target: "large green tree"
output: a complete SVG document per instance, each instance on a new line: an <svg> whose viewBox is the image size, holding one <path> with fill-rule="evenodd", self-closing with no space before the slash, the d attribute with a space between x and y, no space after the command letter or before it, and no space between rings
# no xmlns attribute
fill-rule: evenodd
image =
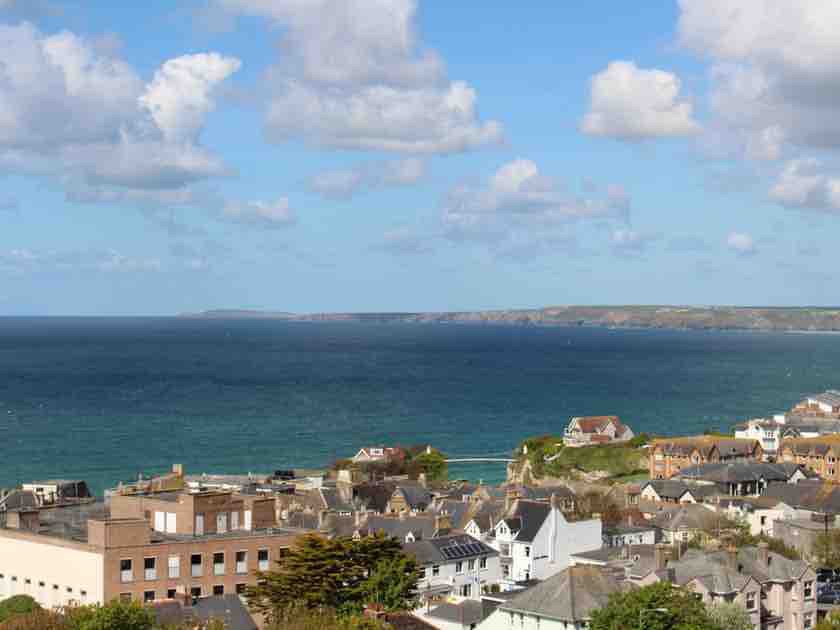
<svg viewBox="0 0 840 630"><path fill-rule="evenodd" d="M16 615L28 614L40 608L33 598L27 595L16 595L0 601L0 623Z"/></svg>
<svg viewBox="0 0 840 630"><path fill-rule="evenodd" d="M594 611L590 625L590 630L623 630L627 629L652 630L721 630L720 626L712 619L703 603L691 593L664 581L634 590L615 594L604 608Z"/></svg>
<svg viewBox="0 0 840 630"><path fill-rule="evenodd" d="M812 544L811 553L814 559L820 567L829 568L840 568L840 530L833 529L825 533L819 534Z"/></svg>
<svg viewBox="0 0 840 630"><path fill-rule="evenodd" d="M290 606L298 604L314 609L334 610L343 613L357 613L378 597L389 610L410 609L419 574L415 560L405 555L396 539L380 535L355 540L341 537L329 539L316 535L307 535L299 538L295 547L279 559L275 569L258 574L258 585L249 589L246 594L251 608L273 619Z"/></svg>
<svg viewBox="0 0 840 630"><path fill-rule="evenodd" d="M749 614L744 607L733 602L714 603L708 607L708 611L711 618L719 628L727 630L755 630Z"/></svg>

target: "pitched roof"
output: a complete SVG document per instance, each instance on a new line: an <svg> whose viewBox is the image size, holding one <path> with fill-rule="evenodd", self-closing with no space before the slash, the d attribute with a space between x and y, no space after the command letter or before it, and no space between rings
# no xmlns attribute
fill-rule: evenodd
<svg viewBox="0 0 840 630"><path fill-rule="evenodd" d="M607 425L611 423L615 425L616 431L619 434L623 433L626 428L621 422L618 416L609 415L607 416L592 416L576 417L572 418L571 423L576 423L580 430L586 434L591 434L603 430Z"/></svg>
<svg viewBox="0 0 840 630"><path fill-rule="evenodd" d="M234 594L199 598L193 606L184 606L179 600L162 600L152 603L158 623L175 625L185 622L207 622L213 619L221 620L226 630L257 630L257 626L253 619L238 596Z"/></svg>
<svg viewBox="0 0 840 630"><path fill-rule="evenodd" d="M767 551L768 564L763 564L760 560L759 549L755 546L742 546L736 552L734 564L730 559L728 550L709 552L690 548L680 560L670 560L667 566L675 570L677 584L681 585L696 578L706 577L704 584L716 593L730 593L741 589L750 576L760 583L771 582L784 582L799 579L808 568L807 563L799 560L791 560L771 551Z"/></svg>
<svg viewBox="0 0 840 630"><path fill-rule="evenodd" d="M712 510L699 504L686 504L676 510L660 512L653 520L653 524L661 529L668 531L703 530L708 530L717 526L720 517Z"/></svg>
<svg viewBox="0 0 840 630"><path fill-rule="evenodd" d="M426 488L418 484L413 484L402 482L397 487L395 492L400 492L403 496L407 504L413 509L424 509L432 502L432 495Z"/></svg>
<svg viewBox="0 0 840 630"><path fill-rule="evenodd" d="M678 499L683 496L686 492L692 492L692 496L696 496L689 485L683 481L672 479L663 480L657 479L646 482L642 487L642 492L647 487L652 487L660 498Z"/></svg>
<svg viewBox="0 0 840 630"><path fill-rule="evenodd" d="M519 596L501 605L501 610L539 616L564 621L581 621L589 619L592 611L602 607L607 603L610 596L623 588L617 580L597 567L582 565L576 565L567 568L527 590Z"/></svg>
<svg viewBox="0 0 840 630"><path fill-rule="evenodd" d="M368 483L362 483L355 486L353 490L354 498L367 508L376 512L384 512L391 497L396 487L396 483L385 481L386 482Z"/></svg>
<svg viewBox="0 0 840 630"><path fill-rule="evenodd" d="M778 463L748 462L714 462L685 468L678 472L675 477L686 479L695 479L720 483L738 483L742 482L764 480L769 482L774 481L788 481L794 475L797 470L802 470L802 466L792 462Z"/></svg>
<svg viewBox="0 0 840 630"><path fill-rule="evenodd" d="M403 541L410 532L416 539L431 538L435 532L435 518L431 515L393 517L369 514L359 529L362 535L381 532Z"/></svg>
<svg viewBox="0 0 840 630"><path fill-rule="evenodd" d="M532 542L535 538L552 509L551 504L529 500L517 499L505 516L505 520L513 531L518 532L515 539L522 542Z"/></svg>
<svg viewBox="0 0 840 630"><path fill-rule="evenodd" d="M832 483L819 480L805 480L796 484L780 483L771 483L761 496L780 500L790 507L806 509L812 511L840 514L840 486Z"/></svg>
<svg viewBox="0 0 840 630"><path fill-rule="evenodd" d="M493 529L498 521L503 517L505 510L504 502L492 499L479 502L471 511L469 521L473 521L478 527L480 532L484 533Z"/></svg>
<svg viewBox="0 0 840 630"><path fill-rule="evenodd" d="M421 540L403 544L403 550L407 553L414 555L420 565L454 562L477 558L483 556L495 556L499 553L489 546L466 534L456 534Z"/></svg>
<svg viewBox="0 0 840 630"><path fill-rule="evenodd" d="M445 602L430 610L427 614L428 617L456 623L470 627L481 622L489 613L494 606L488 606L489 602L484 602L478 600L466 599L458 603Z"/></svg>
<svg viewBox="0 0 840 630"><path fill-rule="evenodd" d="M827 390L825 392L808 396L808 399L832 406L840 406L840 391L834 390Z"/></svg>
<svg viewBox="0 0 840 630"><path fill-rule="evenodd" d="M653 448L661 448L666 454L687 456L696 448L706 458L713 449L717 448L722 457L739 454L744 455L752 453L758 443L758 440L742 438L724 438L706 435L654 440Z"/></svg>

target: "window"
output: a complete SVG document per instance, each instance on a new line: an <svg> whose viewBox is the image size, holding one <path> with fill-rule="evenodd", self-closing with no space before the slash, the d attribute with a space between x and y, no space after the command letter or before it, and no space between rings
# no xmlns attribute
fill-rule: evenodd
<svg viewBox="0 0 840 630"><path fill-rule="evenodd" d="M267 571L269 567L269 553L268 549L259 549L258 552L258 569L261 571Z"/></svg>
<svg viewBox="0 0 840 630"><path fill-rule="evenodd" d="M500 543L500 555L503 557L509 557L510 555L510 545L506 543L502 543L501 545Z"/></svg>
<svg viewBox="0 0 840 630"><path fill-rule="evenodd" d="M143 601L146 603L151 602L155 600L155 591L151 590L153 591L144 591L143 597Z"/></svg>
<svg viewBox="0 0 840 630"><path fill-rule="evenodd" d="M156 511L154 513L154 530L158 532L164 532L166 528L166 515L164 512Z"/></svg>
<svg viewBox="0 0 840 630"><path fill-rule="evenodd" d="M244 595L245 592L247 587L247 584L243 583L237 583L235 586L235 591L237 595Z"/></svg>
<svg viewBox="0 0 840 630"><path fill-rule="evenodd" d="M479 563L480 569L484 570L487 569L487 558L485 557L481 557Z"/></svg>
<svg viewBox="0 0 840 630"><path fill-rule="evenodd" d="M119 594L119 598L121 602L131 602L132 598L132 594L130 592L128 593L121 593Z"/></svg>
<svg viewBox="0 0 840 630"><path fill-rule="evenodd" d="M502 575L504 578L508 578L510 573L510 570L509 565L505 564L506 565L502 565Z"/></svg>
<svg viewBox="0 0 840 630"><path fill-rule="evenodd" d="M746 610L750 611L754 610L756 606L756 592L748 592L746 595Z"/></svg>
<svg viewBox="0 0 840 630"><path fill-rule="evenodd" d="M475 561L474 559L470 559L468 562L468 570L471 571L475 570Z"/></svg>
<svg viewBox="0 0 840 630"><path fill-rule="evenodd" d="M225 556L224 552L217 552L213 554L214 575L220 576L225 574Z"/></svg>
<svg viewBox="0 0 840 630"><path fill-rule="evenodd" d="M463 563L462 561L458 561L455 566L455 570L456 574L460 574L463 573Z"/></svg>
<svg viewBox="0 0 840 630"><path fill-rule="evenodd" d="M224 586L222 585L214 585L213 587L213 591L212 591L214 596L224 595Z"/></svg>
<svg viewBox="0 0 840 630"><path fill-rule="evenodd" d="M195 535L200 536L204 534L204 514L195 514Z"/></svg>
<svg viewBox="0 0 840 630"><path fill-rule="evenodd" d="M760 525L763 526L766 524L766 516L761 516L760 519Z"/></svg>
<svg viewBox="0 0 840 630"><path fill-rule="evenodd" d="M166 513L166 533L170 533L173 534L177 533L177 515L174 513Z"/></svg>
<svg viewBox="0 0 840 630"><path fill-rule="evenodd" d="M192 554L190 559L191 569L191 577L201 577L203 572L202 569L202 554Z"/></svg>
<svg viewBox="0 0 840 630"><path fill-rule="evenodd" d="M144 558L144 579L148 581L157 579L156 564L156 557L151 557L149 558Z"/></svg>
<svg viewBox="0 0 840 630"><path fill-rule="evenodd" d="M193 586L190 590L190 594L192 599L195 600L201 597L202 593L202 589L201 586Z"/></svg>
<svg viewBox="0 0 840 630"><path fill-rule="evenodd" d="M216 529L217 533L227 533L227 513L222 512L217 514L216 523Z"/></svg>
<svg viewBox="0 0 840 630"><path fill-rule="evenodd" d="M812 627L812 623L813 619L812 613L806 613L803 617L803 628L808 629Z"/></svg>
<svg viewBox="0 0 840 630"><path fill-rule="evenodd" d="M120 581L124 583L133 581L132 559L120 559Z"/></svg>
<svg viewBox="0 0 840 630"><path fill-rule="evenodd" d="M524 549L524 553L526 557L530 557L530 554L531 550L530 546L526 546Z"/></svg>
<svg viewBox="0 0 840 630"><path fill-rule="evenodd" d="M813 589L813 581L805 581L804 584L804 596L807 600L808 599L812 597Z"/></svg>
<svg viewBox="0 0 840 630"><path fill-rule="evenodd" d="M236 551L235 561L236 559L235 572L238 574L242 574L247 573L247 551Z"/></svg>
<svg viewBox="0 0 840 630"><path fill-rule="evenodd" d="M180 578L180 556L169 556L168 561L168 578Z"/></svg>
<svg viewBox="0 0 840 630"><path fill-rule="evenodd" d="M440 566L438 565L433 565L432 568L432 575L434 576L438 576L440 572Z"/></svg>
<svg viewBox="0 0 840 630"><path fill-rule="evenodd" d="M175 599L177 596L177 589L168 589L167 592L167 598L170 599Z"/></svg>
<svg viewBox="0 0 840 630"><path fill-rule="evenodd" d="M87 591L85 590L80 590L80 598L83 605L86 602L87 598Z"/></svg>
<svg viewBox="0 0 840 630"><path fill-rule="evenodd" d="M460 596L466 598L471 596L471 591L472 585L470 584L465 584L461 586L460 591Z"/></svg>
<svg viewBox="0 0 840 630"><path fill-rule="evenodd" d="M239 511L235 511L231 512L230 519L230 526L232 530L239 530Z"/></svg>

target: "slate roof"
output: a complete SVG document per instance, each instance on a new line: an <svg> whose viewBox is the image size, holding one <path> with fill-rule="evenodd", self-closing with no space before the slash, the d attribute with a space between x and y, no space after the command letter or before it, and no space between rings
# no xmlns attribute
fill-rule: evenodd
<svg viewBox="0 0 840 630"><path fill-rule="evenodd" d="M576 417L572 418L570 424L576 422L579 429L585 434L592 434L603 430L608 424L612 423L616 428L616 434L620 436L626 430L626 426L621 422L618 416L611 415L609 416L592 416Z"/></svg>
<svg viewBox="0 0 840 630"><path fill-rule="evenodd" d="M757 441L753 439L727 438L721 438L710 436L699 436L656 440L653 445L654 448L658 447L662 449L665 454L687 456L696 448L704 457L708 456L716 446L722 458L734 455L747 455L753 452Z"/></svg>
<svg viewBox="0 0 840 630"><path fill-rule="evenodd" d="M11 491L0 499L0 511L17 509L34 508L38 508L38 500L33 491L16 489Z"/></svg>
<svg viewBox="0 0 840 630"><path fill-rule="evenodd" d="M419 565L438 564L478 558L484 556L497 556L499 552L474 538L465 534L456 534L421 540L403 544L403 550L407 553L414 555Z"/></svg>
<svg viewBox="0 0 840 630"><path fill-rule="evenodd" d="M503 501L493 500L487 500L481 502L472 509L470 519L477 524L482 534L493 529L498 521L501 519L505 511L505 507Z"/></svg>
<svg viewBox="0 0 840 630"><path fill-rule="evenodd" d="M353 506L342 498L340 493L335 487L323 487L318 489L325 508L332 511L341 512L350 512L354 510Z"/></svg>
<svg viewBox="0 0 840 630"><path fill-rule="evenodd" d="M573 499L577 496L571 489L564 485L557 485L555 486L546 486L538 487L522 486L519 491L522 498L540 501L549 501L553 493L560 499Z"/></svg>
<svg viewBox="0 0 840 630"><path fill-rule="evenodd" d="M532 542L537 535L544 522L551 512L551 507L549 503L518 499L514 503L505 517L506 522L512 531L518 532L515 538L516 541L525 542Z"/></svg>
<svg viewBox="0 0 840 630"><path fill-rule="evenodd" d="M695 479L720 483L736 483L761 480L772 481L788 481L798 469L804 471L802 466L792 462L774 463L752 462L719 462L698 465L685 468L678 472L675 477L683 479Z"/></svg>
<svg viewBox="0 0 840 630"><path fill-rule="evenodd" d="M709 530L717 526L720 517L712 510L699 504L685 504L676 510L663 512L654 517L653 524L661 529L668 531L703 530Z"/></svg>
<svg viewBox="0 0 840 630"><path fill-rule="evenodd" d="M691 492L692 496L696 496L688 484L682 481L673 479L661 480L654 479L647 482L642 486L642 492L648 486L652 487L661 498L673 499L676 500L683 496L687 492Z"/></svg>
<svg viewBox="0 0 840 630"><path fill-rule="evenodd" d="M761 496L769 498L777 499L792 507L805 509L813 511L840 514L840 485L816 480L806 480L797 484L777 483L770 484Z"/></svg>
<svg viewBox="0 0 840 630"><path fill-rule="evenodd" d="M401 518L376 515L367 516L359 531L362 535L380 532L404 541L410 531L416 539L423 539L432 538L435 532L435 522L433 516L405 516Z"/></svg>
<svg viewBox="0 0 840 630"><path fill-rule="evenodd" d="M666 567L674 569L677 583L681 585L697 577L707 576L708 580L704 584L713 586L716 593L730 593L743 587L749 577L756 579L759 583L774 582L787 582L799 579L808 569L808 564L800 560L791 560L779 554L768 550L768 564L760 562L758 546L744 546L737 549L735 568L730 563L729 552L725 550L710 552L690 548L679 561L670 560Z"/></svg>
<svg viewBox="0 0 840 630"><path fill-rule="evenodd" d="M428 617L444 621L457 623L468 626L480 623L489 613L495 607L478 600L466 599L457 604L446 602L430 610L427 614Z"/></svg>
<svg viewBox="0 0 840 630"><path fill-rule="evenodd" d="M437 515L443 515L444 513L449 516L453 528L458 529L463 529L468 523L470 519L471 504L467 502L449 499L443 499L435 502L430 511Z"/></svg>
<svg viewBox="0 0 840 630"><path fill-rule="evenodd" d="M400 492L411 509L418 510L425 510L428 505L432 502L432 494L425 488L418 484L413 484L401 483L396 487L396 492Z"/></svg>
<svg viewBox="0 0 840 630"><path fill-rule="evenodd" d="M506 611L549 618L566 622L576 622L588 620L592 611L602 607L608 602L610 595L623 589L618 581L610 575L597 567L582 565L574 565L560 572L527 590L519 596L503 604L499 608Z"/></svg>
<svg viewBox="0 0 840 630"><path fill-rule="evenodd" d="M175 625L187 622L207 622L213 619L222 621L226 630L257 630L257 626L253 619L238 596L234 594L199 598L194 605L185 607L179 600L163 600L154 602L153 606L158 623Z"/></svg>
<svg viewBox="0 0 840 630"><path fill-rule="evenodd" d="M396 488L396 483L392 482L381 482L379 483L367 483L359 484L354 487L353 493L355 498L370 510L381 513L386 510L387 504Z"/></svg>

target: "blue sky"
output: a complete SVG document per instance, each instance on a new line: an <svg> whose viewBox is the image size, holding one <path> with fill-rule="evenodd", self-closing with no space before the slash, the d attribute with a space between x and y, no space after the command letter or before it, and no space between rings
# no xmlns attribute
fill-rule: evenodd
<svg viewBox="0 0 840 630"><path fill-rule="evenodd" d="M735 7L727 0L653 0L644 3L452 2L433 0L211 0L116 3L103 0L0 0L0 314L165 314L213 308L251 308L293 311L445 310L631 303L833 305L840 206L840 120L837 115L840 7L828 2L752 0Z"/></svg>

